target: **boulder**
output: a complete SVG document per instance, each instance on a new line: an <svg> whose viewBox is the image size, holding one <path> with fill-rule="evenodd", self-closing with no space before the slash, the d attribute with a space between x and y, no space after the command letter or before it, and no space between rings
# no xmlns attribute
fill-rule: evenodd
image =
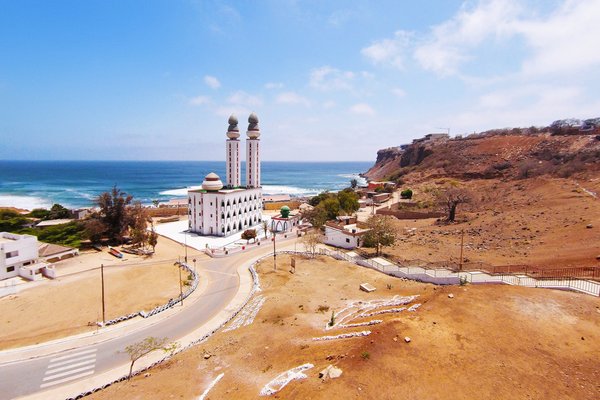
<svg viewBox="0 0 600 400"><path fill-rule="evenodd" d="M404 338L404 339L406 343L407 343L411 342L411 338L407 336Z"/></svg>
<svg viewBox="0 0 600 400"><path fill-rule="evenodd" d="M319 378L326 380L327 379L334 379L340 377L342 374L342 370L332 365L329 365L329 366L322 370L319 374Z"/></svg>

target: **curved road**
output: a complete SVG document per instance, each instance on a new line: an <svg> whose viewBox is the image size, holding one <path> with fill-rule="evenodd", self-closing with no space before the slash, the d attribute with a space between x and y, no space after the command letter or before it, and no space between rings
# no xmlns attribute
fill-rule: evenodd
<svg viewBox="0 0 600 400"><path fill-rule="evenodd" d="M150 336L159 337L167 337L173 342L190 333L207 322L230 303L239 290L239 277L236 269L242 263L247 264L249 260L271 252L269 246L263 246L238 255L201 262L198 268L200 279L208 279L208 286L193 303L185 305L180 312L156 322L151 317L146 320L148 325L122 336L117 333L112 334L117 337L94 344L63 351L46 356L3 364L0 364L0 399L10 399L35 393L41 390L58 387L62 384L77 382L122 365L129 363L129 356L121 351L127 346Z"/></svg>

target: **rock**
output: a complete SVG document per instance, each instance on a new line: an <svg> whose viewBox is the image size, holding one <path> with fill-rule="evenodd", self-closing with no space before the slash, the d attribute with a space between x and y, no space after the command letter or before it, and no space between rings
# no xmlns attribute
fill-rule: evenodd
<svg viewBox="0 0 600 400"><path fill-rule="evenodd" d="M207 359L211 358L212 355L208 353L205 353L203 357L206 361Z"/></svg>
<svg viewBox="0 0 600 400"><path fill-rule="evenodd" d="M341 376L343 371L340 369L332 365L330 365L327 367L319 373L319 378L323 379L324 380L329 379L333 379L337 378Z"/></svg>
<svg viewBox="0 0 600 400"><path fill-rule="evenodd" d="M394 342L397 342L398 340L397 336L396 338L395 336L393 339Z"/></svg>
<svg viewBox="0 0 600 400"><path fill-rule="evenodd" d="M448 293L448 298L454 298L454 296L451 292L449 295Z"/></svg>
<svg viewBox="0 0 600 400"><path fill-rule="evenodd" d="M589 224L587 225L586 226L587 229L592 229L593 227L593 225L591 224Z"/></svg>
<svg viewBox="0 0 600 400"><path fill-rule="evenodd" d="M411 342L411 338L407 336L404 338L405 343L406 342L407 343Z"/></svg>
<svg viewBox="0 0 600 400"><path fill-rule="evenodd" d="M145 372L144 377L146 377L146 378L151 376L151 373L146 373Z"/></svg>
<svg viewBox="0 0 600 400"><path fill-rule="evenodd" d="M599 260L600 260L600 255L596 256L596 259Z"/></svg>

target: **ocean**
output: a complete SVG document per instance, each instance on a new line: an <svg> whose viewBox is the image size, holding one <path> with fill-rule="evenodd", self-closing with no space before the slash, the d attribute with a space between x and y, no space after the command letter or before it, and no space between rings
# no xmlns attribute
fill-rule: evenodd
<svg viewBox="0 0 600 400"><path fill-rule="evenodd" d="M0 161L0 206L9 206L30 209L42 207L47 208L56 202L70 208L93 206L93 199L101 193L109 190L115 185L135 198L145 204L151 204L153 200L166 201L175 198L185 198L188 188L200 186L206 174L214 171L225 181L225 163L220 161L17 161ZM293 196L314 195L326 190L336 191L348 186L352 178L365 182L357 174L366 171L372 166L373 162L276 162L262 161L262 181L264 194L289 194ZM242 162L242 184L245 176L244 163Z"/></svg>

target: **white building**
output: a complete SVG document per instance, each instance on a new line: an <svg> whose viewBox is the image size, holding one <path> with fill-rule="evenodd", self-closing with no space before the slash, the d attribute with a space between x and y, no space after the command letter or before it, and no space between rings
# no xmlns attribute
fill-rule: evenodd
<svg viewBox="0 0 600 400"><path fill-rule="evenodd" d="M0 280L6 279L18 276L31 280L33 280L39 277L38 273L41 272L51 277L54 277L54 270L47 264L42 262L38 262L38 241L36 237L31 235L21 235L4 232L0 232Z"/></svg>
<svg viewBox="0 0 600 400"><path fill-rule="evenodd" d="M260 223L262 219L262 191L260 177L259 139L260 133L257 114L252 113L248 119L249 124L247 132L246 186L241 186L240 177L239 137L238 120L234 115L230 116L226 144L226 184L224 185L216 173L209 173L202 184L202 188L188 191L188 214L190 231L203 235L218 236L227 236L244 230Z"/></svg>
<svg viewBox="0 0 600 400"><path fill-rule="evenodd" d="M325 238L324 243L330 245L341 248L352 249L359 247L363 244L362 237L369 229L359 229L355 223L345 225L343 224L330 222L325 224Z"/></svg>

